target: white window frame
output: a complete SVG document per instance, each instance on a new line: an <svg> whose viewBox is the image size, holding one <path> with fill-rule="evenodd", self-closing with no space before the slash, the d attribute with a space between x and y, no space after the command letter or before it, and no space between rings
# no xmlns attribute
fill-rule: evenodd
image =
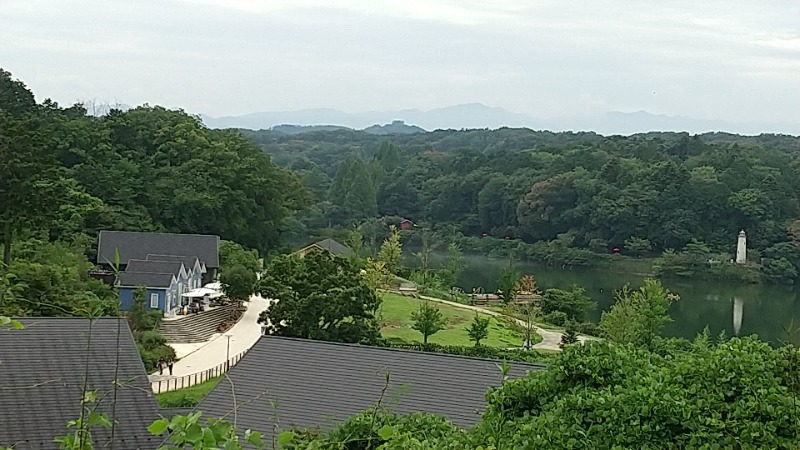
<svg viewBox="0 0 800 450"><path fill-rule="evenodd" d="M159 297L157 293L151 293L150 296L150 308L153 309L158 309L159 307Z"/></svg>

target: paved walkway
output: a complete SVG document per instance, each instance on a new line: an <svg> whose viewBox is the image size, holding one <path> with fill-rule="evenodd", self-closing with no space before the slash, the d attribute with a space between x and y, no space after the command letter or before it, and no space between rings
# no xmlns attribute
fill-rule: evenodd
<svg viewBox="0 0 800 450"><path fill-rule="evenodd" d="M532 325L533 330L542 337L542 341L532 346L533 349L553 350L560 351L560 344L563 333L556 331L548 330ZM499 312L479 307L427 296L420 295L421 298L446 304L456 307L475 311L493 316L503 316L514 320L523 327L526 326L526 322L522 320L505 315ZM592 338L580 335L578 339L582 342Z"/></svg>
<svg viewBox="0 0 800 450"><path fill-rule="evenodd" d="M173 365L173 376L155 374L150 376L150 381L158 381L192 374L216 367L226 361L226 354L232 357L252 347L257 341L261 335L261 325L256 322L260 314L270 306L270 300L254 295L246 305L247 309L240 320L224 334L218 335L205 343L195 344L176 344L185 355ZM228 353L228 339L225 335L230 335L230 349Z"/></svg>

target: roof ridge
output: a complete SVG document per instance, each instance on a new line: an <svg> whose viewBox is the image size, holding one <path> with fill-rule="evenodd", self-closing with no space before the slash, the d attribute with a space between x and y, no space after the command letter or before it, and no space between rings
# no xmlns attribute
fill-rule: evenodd
<svg viewBox="0 0 800 450"><path fill-rule="evenodd" d="M207 236L220 238L220 235L210 234L186 233L155 232L137 231L108 230L100 230L99 234L108 233L120 233L133 234L168 235L191 236Z"/></svg>
<svg viewBox="0 0 800 450"><path fill-rule="evenodd" d="M134 271L136 270L131 271L125 270L127 271L122 271L118 273L122 274L126 273L131 274L146 274L165 275L169 275L173 276L176 274L169 272L150 272Z"/></svg>
<svg viewBox="0 0 800 450"><path fill-rule="evenodd" d="M293 337L270 335L262 335L258 340L267 339L276 339L292 341L317 343L327 345L346 347L366 348L371 349L386 351L430 355L440 357L447 357L451 358L494 362L501 363L503 359L481 357L464 355L457 355L446 353L428 351L376 346L353 343L348 343L308 339ZM548 366L541 363L535 363L513 360L504 360L510 362L543 368Z"/></svg>
<svg viewBox="0 0 800 450"><path fill-rule="evenodd" d="M79 316L13 316L10 318L17 319L27 319L46 320L65 319L69 319L73 320L76 319L89 320L112 319L120 319L124 320L126 318L123 316L102 316L94 318L90 318Z"/></svg>
<svg viewBox="0 0 800 450"><path fill-rule="evenodd" d="M130 261L150 262L171 263L178 263L183 264L183 262L182 261L172 260L166 260L168 261L160 260L151 260L135 258L132 258L128 260ZM159 256L171 256L169 255L156 255Z"/></svg>

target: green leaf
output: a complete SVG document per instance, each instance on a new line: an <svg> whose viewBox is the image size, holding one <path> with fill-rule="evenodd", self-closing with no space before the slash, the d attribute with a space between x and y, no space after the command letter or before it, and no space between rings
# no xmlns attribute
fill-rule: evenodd
<svg viewBox="0 0 800 450"><path fill-rule="evenodd" d="M203 428L203 444L207 447L213 447L216 442L213 431L209 428Z"/></svg>
<svg viewBox="0 0 800 450"><path fill-rule="evenodd" d="M384 440L388 440L393 436L394 432L394 431L393 427L387 424L385 425L379 429L377 433L380 438Z"/></svg>
<svg viewBox="0 0 800 450"><path fill-rule="evenodd" d="M242 448L235 439L231 439L226 442L224 446L224 450L241 450Z"/></svg>
<svg viewBox="0 0 800 450"><path fill-rule="evenodd" d="M284 446L288 444L293 440L295 436L294 432L290 431L284 431L280 433L279 433L277 442L279 446Z"/></svg>
<svg viewBox="0 0 800 450"><path fill-rule="evenodd" d="M87 421L88 429L97 426L101 426L105 428L111 428L111 423L106 414L95 411L90 411Z"/></svg>
<svg viewBox="0 0 800 450"><path fill-rule="evenodd" d="M263 449L265 444L263 438L261 433L257 431L248 430L245 431L245 441L250 444L254 446L258 449Z"/></svg>
<svg viewBox="0 0 800 450"><path fill-rule="evenodd" d="M203 439L204 435L202 427L198 423L194 423L189 425L186 431L186 440L193 443L197 443Z"/></svg>
<svg viewBox="0 0 800 450"><path fill-rule="evenodd" d="M153 435L159 435L163 433L168 428L169 422L167 419L163 418L155 421L146 429Z"/></svg>
<svg viewBox="0 0 800 450"><path fill-rule="evenodd" d="M85 391L84 394L83 399L83 403L96 403L97 396L97 392L95 391Z"/></svg>
<svg viewBox="0 0 800 450"><path fill-rule="evenodd" d="M24 329L24 325L18 321L14 320L10 320L12 321L10 322L12 327L19 330Z"/></svg>
<svg viewBox="0 0 800 450"><path fill-rule="evenodd" d="M187 417L182 415L173 416L169 424L169 428L173 430L183 430L187 425Z"/></svg>

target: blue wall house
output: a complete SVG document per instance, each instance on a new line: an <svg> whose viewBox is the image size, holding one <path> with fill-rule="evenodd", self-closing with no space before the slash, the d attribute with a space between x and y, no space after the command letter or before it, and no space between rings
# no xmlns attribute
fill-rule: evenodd
<svg viewBox="0 0 800 450"><path fill-rule="evenodd" d="M118 270L125 271L130 260L177 260L184 263L189 272L195 268L193 258L198 260L200 267L200 282L189 282L201 286L217 280L219 265L219 236L211 235L111 231L101 231L99 235L98 249L96 262L101 268L110 269L115 260L115 252L119 253L120 266Z"/></svg>
<svg viewBox="0 0 800 450"><path fill-rule="evenodd" d="M120 273L120 290L121 310L128 311L132 303L132 294L135 289L140 286L147 288L147 304L150 309L157 309L167 314L173 313L185 304L183 294L199 286L202 275L197 258L193 258L194 264L188 271L183 261L177 258L165 261L152 259L144 260L132 259L128 261L125 271ZM189 261L193 259L187 257L182 259Z"/></svg>
<svg viewBox="0 0 800 450"><path fill-rule="evenodd" d="M166 255L148 254L146 259L149 261L178 261L182 262L187 274L187 284L188 290L199 288L203 286L203 275L207 273L207 269L200 261L198 257L194 256L182 256Z"/></svg>
<svg viewBox="0 0 800 450"><path fill-rule="evenodd" d="M128 311L133 304L133 293L139 286L147 288L147 304L150 309L157 309L166 314L172 314L189 301L183 298L183 294L216 280L219 266L219 237L211 235L101 231L98 246L97 262L102 269L111 270L118 251L119 256L119 278L121 310Z"/></svg>
<svg viewBox="0 0 800 450"><path fill-rule="evenodd" d="M146 288L145 299L148 309L159 310L165 314L168 314L176 308L179 301L178 290L178 282L174 274L170 273L160 273L132 272L126 271L119 274L119 294L121 303L120 308L124 311L130 310L133 304L134 292L141 287Z"/></svg>

